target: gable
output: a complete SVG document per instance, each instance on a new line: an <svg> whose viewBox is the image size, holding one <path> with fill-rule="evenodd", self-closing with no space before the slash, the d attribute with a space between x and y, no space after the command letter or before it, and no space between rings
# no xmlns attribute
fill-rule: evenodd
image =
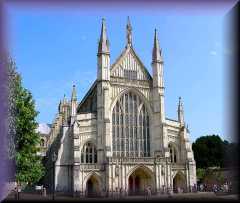
<svg viewBox="0 0 240 203"><path fill-rule="evenodd" d="M127 47L123 52L113 65L112 64L110 75L113 77L117 77L124 78L132 80L151 80L152 78L151 76L138 57L135 52L131 47Z"/></svg>

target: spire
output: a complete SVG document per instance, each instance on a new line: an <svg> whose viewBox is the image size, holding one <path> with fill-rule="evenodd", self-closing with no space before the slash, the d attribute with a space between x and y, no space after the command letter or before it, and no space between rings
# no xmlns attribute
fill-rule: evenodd
<svg viewBox="0 0 240 203"><path fill-rule="evenodd" d="M58 111L61 112L62 110L62 101L60 100L58 107Z"/></svg>
<svg viewBox="0 0 240 203"><path fill-rule="evenodd" d="M110 53L109 48L109 43L106 32L106 27L105 20L103 17L102 22L101 32L98 48L98 54L100 54L104 53L108 54Z"/></svg>
<svg viewBox="0 0 240 203"><path fill-rule="evenodd" d="M71 115L72 117L76 116L77 102L77 95L75 85L73 85L72 93L71 98ZM73 124L74 120L75 119L71 118L71 124Z"/></svg>
<svg viewBox="0 0 240 203"><path fill-rule="evenodd" d="M127 22L127 28L126 26L127 30L127 46L132 46L132 26L131 25L129 16L128 15Z"/></svg>
<svg viewBox="0 0 240 203"><path fill-rule="evenodd" d="M179 101L178 108L179 111L183 111L183 106L182 99L183 98L179 97Z"/></svg>
<svg viewBox="0 0 240 203"><path fill-rule="evenodd" d="M188 123L186 127L187 133L191 133L190 132L189 128Z"/></svg>
<svg viewBox="0 0 240 203"><path fill-rule="evenodd" d="M157 33L157 29L155 29L154 38L154 45L152 55L152 62L163 62L162 55L162 50L160 49Z"/></svg>
<svg viewBox="0 0 240 203"><path fill-rule="evenodd" d="M183 104L181 98L182 97L179 97L178 110L178 121L182 124L184 124L184 115Z"/></svg>
<svg viewBox="0 0 240 203"><path fill-rule="evenodd" d="M73 100L77 100L77 95L75 85L73 85L72 94L71 98L72 102Z"/></svg>
<svg viewBox="0 0 240 203"><path fill-rule="evenodd" d="M65 93L63 99L63 104L66 104L67 102Z"/></svg>

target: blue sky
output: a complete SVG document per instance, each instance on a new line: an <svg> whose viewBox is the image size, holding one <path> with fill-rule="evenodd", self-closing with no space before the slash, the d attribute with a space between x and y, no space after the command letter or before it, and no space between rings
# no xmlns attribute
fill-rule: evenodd
<svg viewBox="0 0 240 203"><path fill-rule="evenodd" d="M18 69L22 76L24 86L31 91L36 102L36 106L39 113L37 120L41 123L51 123L57 111L59 100L63 98L64 93L69 99L70 97L73 83L77 86L78 101L80 101L96 78L97 50L97 42L100 35L101 18L105 16L107 25L107 33L110 41L111 65L124 49L126 41L126 26L127 16L130 16L133 32L133 46L137 53L148 70L152 75L151 60L151 54L153 46L153 39L154 29L157 28L164 59L165 98L166 116L173 119L177 119L177 105L179 96L183 98L186 122L189 126L192 142L198 137L208 134L218 134L224 139L233 140L228 131L228 102L225 98L229 90L227 74L229 70L227 65L224 61L225 56L232 53L225 42L224 32L226 25L224 18L232 5L227 6L213 12L197 10L198 12L184 10L176 11L159 8L159 12L143 11L139 9L100 9L66 8L22 7L14 5L7 5L7 12L8 21L7 26L10 52L16 62Z"/></svg>

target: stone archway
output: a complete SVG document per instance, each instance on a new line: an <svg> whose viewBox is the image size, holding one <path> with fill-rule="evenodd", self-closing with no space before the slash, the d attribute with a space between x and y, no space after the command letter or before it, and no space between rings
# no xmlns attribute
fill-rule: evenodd
<svg viewBox="0 0 240 203"><path fill-rule="evenodd" d="M91 175L87 181L86 184L86 195L89 197L96 197L100 195L100 185L99 180L94 176L96 175Z"/></svg>
<svg viewBox="0 0 240 203"><path fill-rule="evenodd" d="M182 191L186 191L186 180L185 175L180 172L177 172L177 173L173 179L173 191L177 193L178 192Z"/></svg>
<svg viewBox="0 0 240 203"><path fill-rule="evenodd" d="M128 194L131 195L144 195L145 189L149 186L150 186L153 193L154 189L154 180L151 174L147 171L140 167L138 168L132 172L128 179Z"/></svg>

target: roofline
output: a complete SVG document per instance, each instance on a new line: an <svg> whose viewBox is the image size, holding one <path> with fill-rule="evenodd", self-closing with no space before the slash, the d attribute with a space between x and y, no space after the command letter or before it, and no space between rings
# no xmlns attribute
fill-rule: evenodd
<svg viewBox="0 0 240 203"><path fill-rule="evenodd" d="M174 119L166 118L166 120L174 121L175 122L179 123L179 121Z"/></svg>
<svg viewBox="0 0 240 203"><path fill-rule="evenodd" d="M97 79L96 79L93 84L92 84L90 88L83 98L79 104L78 103L77 109L81 108L80 107L85 101L91 93L95 87L97 83Z"/></svg>
<svg viewBox="0 0 240 203"><path fill-rule="evenodd" d="M141 60L138 56L136 52L132 46L128 47L127 45L124 50L123 50L119 56L111 66L110 68L110 72L113 68L119 61L128 49L128 48L133 51L133 52L137 59L140 63L140 65L141 65L148 76L150 80L152 80L152 76L151 75Z"/></svg>
<svg viewBox="0 0 240 203"><path fill-rule="evenodd" d="M136 57L140 64L143 68L145 72L148 76L150 80L152 80L152 76L151 75L147 69L138 56L132 46L128 47L127 45L124 50L123 50L119 56L115 61L110 67L110 71L112 70L114 66L118 63L121 58L125 53L128 49L128 48L133 51L133 53ZM95 87L98 81L96 78L94 82L92 85L81 101L78 105L77 108L78 110L80 107L85 101L91 93Z"/></svg>

